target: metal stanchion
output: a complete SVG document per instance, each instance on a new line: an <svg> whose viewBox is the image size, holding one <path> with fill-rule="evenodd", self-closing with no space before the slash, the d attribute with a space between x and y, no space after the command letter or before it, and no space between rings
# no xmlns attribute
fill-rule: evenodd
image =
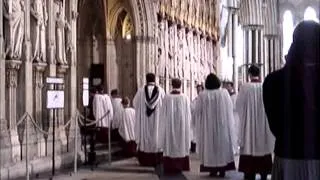
<svg viewBox="0 0 320 180"><path fill-rule="evenodd" d="M83 130L84 138L84 146L85 160L85 164L86 164L88 163L87 158L87 115L86 111L87 111L86 107L84 107L84 118L85 116L84 123L84 132Z"/></svg>
<svg viewBox="0 0 320 180"><path fill-rule="evenodd" d="M77 173L77 157L78 153L77 153L78 151L77 146L78 146L77 142L78 124L78 117L76 117L75 120L75 142L74 157L74 173Z"/></svg>
<svg viewBox="0 0 320 180"><path fill-rule="evenodd" d="M55 174L55 125L56 121L55 123L56 119L55 118L56 114L56 110L54 108L53 110L53 130L52 135L53 133L52 142L53 140L52 145L52 176L56 175Z"/></svg>
<svg viewBox="0 0 320 180"><path fill-rule="evenodd" d="M28 128L28 118L30 118L28 115L25 120L25 124L26 138L26 151L25 149L26 153L26 180L29 180L30 176L29 178L29 165L28 150L28 135L29 137Z"/></svg>
<svg viewBox="0 0 320 180"><path fill-rule="evenodd" d="M112 159L111 154L111 122L109 119L108 137L108 152L109 150L108 156L109 160L108 158L109 164L110 166L111 164L111 157Z"/></svg>

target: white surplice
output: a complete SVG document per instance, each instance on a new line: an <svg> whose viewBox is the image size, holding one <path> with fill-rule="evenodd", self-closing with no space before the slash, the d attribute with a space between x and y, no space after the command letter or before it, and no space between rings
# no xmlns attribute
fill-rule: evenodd
<svg viewBox="0 0 320 180"><path fill-rule="evenodd" d="M111 123L113 116L113 109L112 104L110 98L107 94L97 94L94 96L93 103L93 114L96 120L100 120L97 123L97 127L109 127L110 122ZM103 118L102 119L102 120L99 119Z"/></svg>
<svg viewBox="0 0 320 180"><path fill-rule="evenodd" d="M191 109L190 102L187 96L182 94L170 94L165 96L161 110L161 116L160 114L161 124L161 144L163 144L163 156L174 158L180 158L185 157L189 155L190 148L191 124Z"/></svg>
<svg viewBox="0 0 320 180"><path fill-rule="evenodd" d="M197 135L196 130L196 122L200 120L197 119L199 119L199 115L198 115L196 110L196 106L198 98L198 97L194 99L191 103L191 112L192 116L191 127L191 140L192 142L196 142L196 138L197 140L196 135Z"/></svg>
<svg viewBox="0 0 320 180"><path fill-rule="evenodd" d="M240 154L243 155L262 156L273 153L275 143L275 139L270 130L264 108L263 99L262 83L245 83L241 88L238 95L236 103L236 107L239 117L240 122L239 129L239 138Z"/></svg>
<svg viewBox="0 0 320 180"><path fill-rule="evenodd" d="M231 135L231 125L233 121L233 107L232 102L227 90L223 89L219 89L215 90L203 90L198 97L196 108L197 112L199 116L199 120L197 123L197 136L198 152L200 156L201 164L206 167L222 167L234 162L234 158L233 153Z"/></svg>
<svg viewBox="0 0 320 180"><path fill-rule="evenodd" d="M233 109L234 119L231 125L231 134L234 153L238 153L239 141L239 116L236 110L236 104L237 94L233 94L232 96L231 94L231 99L233 103Z"/></svg>
<svg viewBox="0 0 320 180"><path fill-rule="evenodd" d="M119 124L119 129L118 129L120 136L127 142L136 140L135 139L135 134L134 130L135 120L135 110L132 108L125 108L122 110L121 117Z"/></svg>
<svg viewBox="0 0 320 180"><path fill-rule="evenodd" d="M121 114L123 110L123 107L121 103L122 99L120 98L112 98L111 101L113 108L113 112L114 114L112 122L112 128L115 129L119 128L121 118Z"/></svg>
<svg viewBox="0 0 320 180"><path fill-rule="evenodd" d="M160 108L162 104L162 100L165 95L165 91L160 87L158 85L159 93L159 100L152 115L148 117L146 113L147 109L146 102L146 98L145 91L144 87L140 88L136 94L133 100L133 105L136 111L135 135L136 137L135 139L139 150L147 153L151 153L162 152L162 150L159 143L159 114ZM148 89L150 95L153 89L149 88Z"/></svg>

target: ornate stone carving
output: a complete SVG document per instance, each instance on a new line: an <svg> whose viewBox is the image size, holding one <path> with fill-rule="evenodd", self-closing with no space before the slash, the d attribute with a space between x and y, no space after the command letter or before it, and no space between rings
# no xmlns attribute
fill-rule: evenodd
<svg viewBox="0 0 320 180"><path fill-rule="evenodd" d="M21 59L22 49L22 45L24 37L24 10L23 1L19 0L4 0L4 7L3 5L4 11L4 15L5 19L4 23L5 33L5 51L6 59L9 60L17 59Z"/></svg>
<svg viewBox="0 0 320 180"><path fill-rule="evenodd" d="M184 76L183 72L184 56L185 47L184 46L185 30L181 28L180 28L177 33L177 53L178 51L177 58L177 63L175 67L176 69L178 79L179 78L183 78Z"/></svg>
<svg viewBox="0 0 320 180"><path fill-rule="evenodd" d="M7 116L9 121L9 129L15 129L17 128L16 124L17 118L17 90L18 72L19 68L20 70L21 61L15 60L9 60L7 61L6 62L6 74L7 90L8 94L7 95L7 101L9 105L8 108L8 112Z"/></svg>
<svg viewBox="0 0 320 180"><path fill-rule="evenodd" d="M31 3L31 7L30 11L32 16L31 20L32 26L31 24L31 29L32 37L31 35L32 43L32 58L34 62L46 62L46 29L48 18L48 16L46 6L46 0L33 0Z"/></svg>
<svg viewBox="0 0 320 180"><path fill-rule="evenodd" d="M174 71L175 63L175 59L177 55L176 48L176 25L170 25L168 29L169 33L169 35L167 40L169 43L168 56L169 66L168 64L169 72L169 77L173 78L175 75Z"/></svg>
<svg viewBox="0 0 320 180"><path fill-rule="evenodd" d="M65 30L66 28L69 32L71 30L70 25L65 18L65 10L61 1L57 1L56 4L57 11L56 12L56 20L55 18L56 24L56 57L57 63L61 65L65 65L68 64L66 57L66 47L65 34Z"/></svg>
<svg viewBox="0 0 320 180"><path fill-rule="evenodd" d="M164 21L160 21L158 24L158 28L157 45L157 55L158 53L157 60L157 69L159 76L160 76L164 77L165 75L166 58L165 53L165 33L167 32L165 28L166 28L165 25L166 22Z"/></svg>

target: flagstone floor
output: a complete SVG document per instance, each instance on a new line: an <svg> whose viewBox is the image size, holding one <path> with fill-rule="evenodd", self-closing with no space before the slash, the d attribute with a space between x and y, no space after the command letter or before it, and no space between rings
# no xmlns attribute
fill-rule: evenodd
<svg viewBox="0 0 320 180"><path fill-rule="evenodd" d="M111 166L107 165L101 165L93 171L89 169L80 168L78 173L75 175L65 174L59 175L53 178L55 180L109 180L107 179L114 180L243 180L243 174L235 171L227 172L226 177L224 178L217 178L209 177L209 175L205 173L199 173L199 167L200 163L195 156L191 156L191 172L185 172L178 176L173 176L169 177L165 176L158 177L153 168L149 168L139 167L136 159L135 158L123 160L117 162L113 162ZM48 177L38 177L37 180L48 180ZM260 178L257 176L257 180ZM235 159L238 161L238 158Z"/></svg>

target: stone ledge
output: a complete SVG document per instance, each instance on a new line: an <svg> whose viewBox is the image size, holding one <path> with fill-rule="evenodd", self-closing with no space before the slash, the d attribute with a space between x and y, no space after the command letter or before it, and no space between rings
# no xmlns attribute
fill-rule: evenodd
<svg viewBox="0 0 320 180"><path fill-rule="evenodd" d="M22 161L17 163L12 166L5 168L1 168L0 171L0 179L3 180L15 179L18 178L25 177L26 173L26 165L25 161ZM41 158L30 161L29 168L30 176L33 176L39 173L50 172L52 168L52 158L50 157L44 157L42 158ZM70 153L66 153L61 155L56 155L55 158L55 169L61 169L59 168L69 167L73 165L74 159L74 154L75 153L71 152ZM84 159L84 156L82 152L78 152L78 162L81 161L81 163Z"/></svg>

